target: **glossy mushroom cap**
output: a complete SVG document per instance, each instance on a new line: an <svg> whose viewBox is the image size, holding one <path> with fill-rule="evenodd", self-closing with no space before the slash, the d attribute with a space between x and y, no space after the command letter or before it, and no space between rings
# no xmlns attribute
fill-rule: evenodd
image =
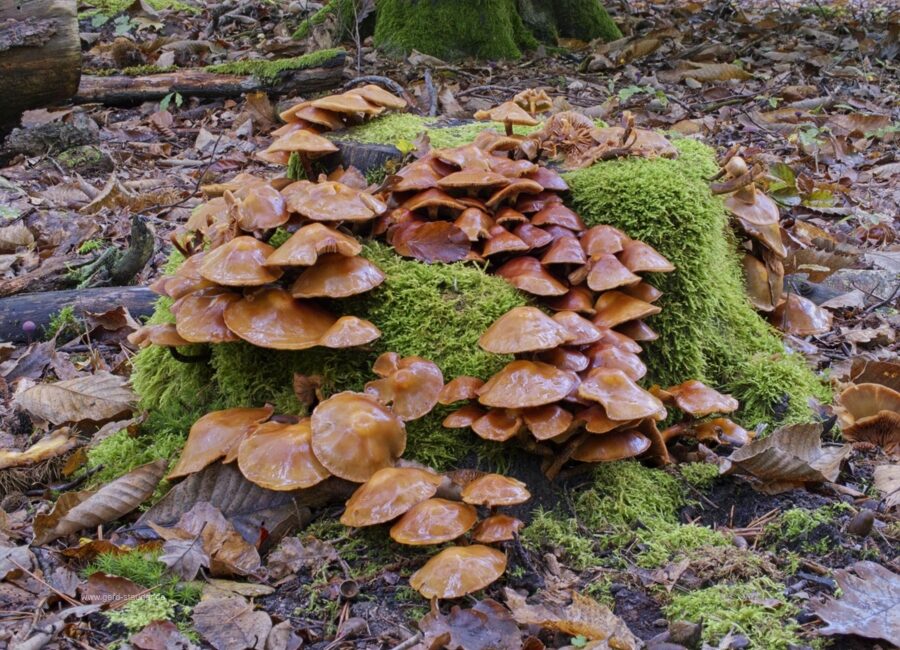
<svg viewBox="0 0 900 650"><path fill-rule="evenodd" d="M554 264L560 264L581 265L586 263L587 259L579 242L574 236L564 236L555 239L550 247L544 253L541 258L541 262L545 265Z"/></svg>
<svg viewBox="0 0 900 650"><path fill-rule="evenodd" d="M438 366L432 362L416 356L401 358L396 364L396 369L385 377L367 383L364 391L384 404L391 404L393 413L405 421L417 419L428 413L437 404L440 393L444 385L443 376Z"/></svg>
<svg viewBox="0 0 900 650"><path fill-rule="evenodd" d="M447 405L466 400L476 399L478 390L485 383L480 378L462 375L455 378L446 384L441 390L438 397L438 404Z"/></svg>
<svg viewBox="0 0 900 650"><path fill-rule="evenodd" d="M475 120L488 121L492 121L520 125L535 126L539 124L539 121L533 117L514 102L505 102L489 110L480 110L474 113Z"/></svg>
<svg viewBox="0 0 900 650"><path fill-rule="evenodd" d="M390 109L401 110L407 106L407 101L376 85L372 84L368 84L347 91L344 95L358 95L370 103Z"/></svg>
<svg viewBox="0 0 900 650"><path fill-rule="evenodd" d="M331 475L314 455L311 445L311 427L309 418L305 418L295 424L287 424L276 422L269 422L259 425L239 446L237 456L238 464L242 474L250 481L267 489L279 491L288 491L312 487Z"/></svg>
<svg viewBox="0 0 900 650"><path fill-rule="evenodd" d="M287 123L302 121L308 122L323 127L324 130L338 130L343 128L344 124L339 115L333 112L313 106L308 102L304 102L283 112L281 116Z"/></svg>
<svg viewBox="0 0 900 650"><path fill-rule="evenodd" d="M156 292L176 300L188 294L218 286L214 283L202 277L200 270L205 257L205 252L198 252L186 259L172 275L161 278L150 287Z"/></svg>
<svg viewBox="0 0 900 650"><path fill-rule="evenodd" d="M279 279L283 273L278 269L265 267L266 259L275 251L273 247L250 236L240 236L206 253L199 272L206 279L222 286L259 286L273 282Z"/></svg>
<svg viewBox="0 0 900 650"><path fill-rule="evenodd" d="M453 190L463 190L474 193L480 190L485 190L490 191L494 189L508 185L511 181L504 176L494 172L479 170L464 170L447 175L438 181L437 186L446 191Z"/></svg>
<svg viewBox="0 0 900 650"><path fill-rule="evenodd" d="M305 129L299 129L277 139L264 151L268 153L289 152L301 152L312 158L322 156L340 150L331 141Z"/></svg>
<svg viewBox="0 0 900 650"><path fill-rule="evenodd" d="M578 395L582 398L598 402L604 406L607 415L610 419L622 421L649 418L660 420L666 416L666 409L658 398L640 387L621 370L601 367L592 370L578 388Z"/></svg>
<svg viewBox="0 0 900 650"><path fill-rule="evenodd" d="M537 440L544 440L554 438L569 431L573 421L573 414L556 404L551 404L527 409L523 413L523 419L527 428Z"/></svg>
<svg viewBox="0 0 900 650"><path fill-rule="evenodd" d="M486 351L497 354L512 354L551 349L563 344L572 338L566 328L535 307L522 306L514 308L495 321L479 338L479 346Z"/></svg>
<svg viewBox="0 0 900 650"><path fill-rule="evenodd" d="M402 420L374 398L363 393L341 392L318 404L312 415L312 442L314 453L321 463L334 475L355 482L366 482L376 471L391 466L402 454L406 446L406 431Z"/></svg>
<svg viewBox="0 0 900 650"><path fill-rule="evenodd" d="M357 256L349 257L336 253L332 253L320 257L315 264L303 272L291 286L290 291L295 298L342 298L367 292L380 285L386 279L384 273L374 264L365 258Z"/></svg>
<svg viewBox="0 0 900 650"><path fill-rule="evenodd" d="M483 589L498 579L506 569L507 560L505 554L488 546L476 544L462 547L452 547L445 549L432 558L410 577L410 585L427 599L436 598L458 598Z"/></svg>
<svg viewBox="0 0 900 650"><path fill-rule="evenodd" d="M472 531L472 539L477 542L483 544L490 544L513 540L521 529L525 526L524 522L510 516L502 514L495 514L479 522Z"/></svg>
<svg viewBox="0 0 900 650"><path fill-rule="evenodd" d="M434 496L442 481L442 477L432 472L416 468L399 468L389 467L376 471L370 479L358 488L347 502L345 510L339 521L345 526L360 527L385 523L402 515L414 506Z"/></svg>
<svg viewBox="0 0 900 650"><path fill-rule="evenodd" d="M637 285L642 279L631 271L613 254L605 253L596 256L591 263L589 272L587 276L587 286L594 291L604 291L628 285Z"/></svg>
<svg viewBox="0 0 900 650"><path fill-rule="evenodd" d="M346 315L339 318L322 336L319 342L321 346L333 349L338 349L361 346L372 342L381 336L380 330L370 321L350 315Z"/></svg>
<svg viewBox="0 0 900 650"><path fill-rule="evenodd" d="M839 405L835 409L840 421L843 435L847 440L868 442L881 446L889 455L900 455L900 393L885 385L870 383L863 383L847 387L838 398Z"/></svg>
<svg viewBox="0 0 900 650"><path fill-rule="evenodd" d="M224 320L229 329L245 341L264 348L286 350L301 350L317 346L321 337L334 325L336 318L330 313L310 302L296 300L286 291L276 288L263 290L233 303L225 309Z"/></svg>
<svg viewBox="0 0 900 650"><path fill-rule="evenodd" d="M771 322L784 332L798 336L806 336L828 332L832 327L833 315L828 311L818 306L808 299L793 293L788 293L782 303L776 307L771 316Z"/></svg>
<svg viewBox="0 0 900 650"><path fill-rule="evenodd" d="M593 319L594 324L603 327L613 327L632 320L644 318L651 315L657 314L661 311L660 307L643 301L616 290L611 290L600 295L595 304L596 313Z"/></svg>
<svg viewBox="0 0 900 650"><path fill-rule="evenodd" d="M504 442L516 436L522 428L523 422L517 411L500 408L493 408L478 417L469 425L476 434L483 439L498 442Z"/></svg>
<svg viewBox="0 0 900 650"><path fill-rule="evenodd" d="M631 430L613 431L599 435L590 436L578 448L572 456L573 460L591 463L615 461L635 457L647 451L650 446L650 439L637 431Z"/></svg>
<svg viewBox="0 0 900 650"><path fill-rule="evenodd" d="M525 483L499 474L486 474L468 483L462 490L461 497L464 502L475 505L480 505L492 507L517 505L527 501L532 497Z"/></svg>
<svg viewBox="0 0 900 650"><path fill-rule="evenodd" d="M583 410L578 413L575 418L577 422L582 423L586 431L590 433L600 434L604 434L615 429L629 426L636 420L628 421L614 420L608 417L604 408L599 405L594 405Z"/></svg>
<svg viewBox="0 0 900 650"><path fill-rule="evenodd" d="M701 422L694 426L696 438L700 441L714 441L719 444L724 443L738 447L749 443L753 436L752 434L728 418L721 417Z"/></svg>
<svg viewBox="0 0 900 650"><path fill-rule="evenodd" d="M461 212L466 209L466 205L457 200L442 190L437 188L432 188L416 194L403 203L401 207L409 211L424 210L436 211L443 208L455 212Z"/></svg>
<svg viewBox="0 0 900 650"><path fill-rule="evenodd" d="M439 544L457 539L473 527L477 519L477 512L471 505L439 498L430 498L417 504L407 511L390 529L390 537L398 543L415 546Z"/></svg>
<svg viewBox="0 0 900 650"><path fill-rule="evenodd" d="M572 346L582 346L589 345L598 341L601 336L601 330L588 320L573 311L565 310L556 312L551 319L563 326L570 336L566 344Z"/></svg>
<svg viewBox="0 0 900 650"><path fill-rule="evenodd" d="M541 296L562 296L568 292L568 287L544 269L539 260L529 255L512 259L504 264L496 270L496 274L505 279L511 284L517 288L528 293Z"/></svg>
<svg viewBox="0 0 900 650"><path fill-rule="evenodd" d="M284 198L279 191L270 185L265 184L254 186L248 189L240 199L232 197L236 211L238 227L245 231L267 230L283 225L288 221L289 217ZM226 192L225 197L230 196L230 192Z"/></svg>
<svg viewBox="0 0 900 650"><path fill-rule="evenodd" d="M362 250L362 245L354 238L339 231L319 223L311 223L301 228L296 232L267 258L266 266L312 266L318 259L319 255L336 253L348 257L359 255Z"/></svg>
<svg viewBox="0 0 900 650"><path fill-rule="evenodd" d="M633 240L624 244L623 249L617 256L623 265L633 273L646 272L670 272L675 270L675 266L651 246L643 242Z"/></svg>
<svg viewBox="0 0 900 650"><path fill-rule="evenodd" d="M288 209L313 221L324 222L364 222L375 218L387 210L387 205L367 192L358 190L337 181L324 181L317 184L302 180L291 184L282 190Z"/></svg>
<svg viewBox="0 0 900 650"><path fill-rule="evenodd" d="M703 417L715 413L731 413L739 407L738 401L729 395L724 395L696 380L689 380L679 385L667 388L666 392L672 395L678 408L694 417Z"/></svg>
<svg viewBox="0 0 900 650"><path fill-rule="evenodd" d="M270 405L262 408L235 408L211 412L198 419L192 426L178 462L165 479L170 480L197 472L218 459L224 458L237 449L247 435L272 416L274 410Z"/></svg>
<svg viewBox="0 0 900 650"><path fill-rule="evenodd" d="M129 342L141 348L144 348L150 345L157 345L165 347L173 347L191 344L191 343L179 335L175 324L159 324L155 325L144 325L127 336Z"/></svg>
<svg viewBox="0 0 900 650"><path fill-rule="evenodd" d="M485 411L476 405L471 404L462 407L451 413L442 421L442 426L450 429L472 427L474 423L485 415ZM503 409L497 409L499 412Z"/></svg>
<svg viewBox="0 0 900 650"><path fill-rule="evenodd" d="M546 363L518 360L510 363L486 382L479 391L479 402L487 406L517 409L544 405L559 401L571 393L579 384L579 377L573 372L560 370Z"/></svg>
<svg viewBox="0 0 900 650"><path fill-rule="evenodd" d="M581 242L586 254L593 259L604 254L616 254L623 250L626 243L630 241L627 235L617 228L607 225L596 225L581 234Z"/></svg>
<svg viewBox="0 0 900 650"><path fill-rule="evenodd" d="M376 115L381 113L385 110L381 106L371 103L360 93L355 94L349 92L338 95L331 95L314 100L310 102L312 106L337 113L351 114L358 113L369 115Z"/></svg>
<svg viewBox="0 0 900 650"><path fill-rule="evenodd" d="M221 343L237 341L239 337L229 329L223 316L229 306L241 300L240 294L214 289L206 289L188 294L179 299L172 305L171 310L176 316L176 330L179 336L192 343Z"/></svg>

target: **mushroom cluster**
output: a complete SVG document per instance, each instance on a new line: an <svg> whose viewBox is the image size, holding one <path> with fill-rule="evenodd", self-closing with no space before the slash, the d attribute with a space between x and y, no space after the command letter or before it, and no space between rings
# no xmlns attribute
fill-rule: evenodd
<svg viewBox="0 0 900 650"><path fill-rule="evenodd" d="M873 366L881 366L888 371L880 373L851 372L851 376L860 377L843 389L837 398L834 409L841 427L843 437L851 442L871 445L881 448L890 456L900 457L900 386L897 364L888 362L872 362ZM854 362L854 372L858 365Z"/></svg>
<svg viewBox="0 0 900 650"><path fill-rule="evenodd" d="M832 327L832 315L804 297L784 291L785 259L789 253L784 242L784 231L780 224L780 214L777 204L757 187L756 181L762 172L758 167L750 168L745 160L737 155L737 148L732 148L723 160L720 175L724 180L711 186L714 194L726 194L725 207L733 218L738 231L745 239L745 252L742 259L746 290L751 304L759 311L768 313L772 323L787 333L804 336L826 332Z"/></svg>

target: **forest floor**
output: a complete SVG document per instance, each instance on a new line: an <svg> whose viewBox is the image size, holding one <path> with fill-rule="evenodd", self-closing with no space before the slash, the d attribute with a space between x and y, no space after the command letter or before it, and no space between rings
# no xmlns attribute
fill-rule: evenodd
<svg viewBox="0 0 900 650"><path fill-rule="evenodd" d="M398 82L434 120L464 119L527 88L545 88L559 111L569 107L614 124L629 110L642 128L669 130L700 139L722 153L735 143L768 169L768 191L778 200L785 228L802 223L834 252L807 262L823 278L789 276L787 286L828 309L835 319L828 333L784 340L837 388L849 379L854 359L896 361L900 326L900 13L887 2L608 2L627 38L610 45L565 41L512 62L446 62L416 53L404 60L386 58L370 45L321 25L305 42L290 37L305 14L300 3L231 0L212 22L207 8L153 1L118 3L81 2L85 68L97 74L141 66L200 66L253 55L291 56L338 45L348 50L344 78L375 75ZM725 648L890 648L878 625L900 637L900 517L896 460L874 445L855 445L835 481L770 496L736 475L718 476L716 466L697 462L657 471L628 464L555 487L556 512L535 511L522 538L509 546L510 566L504 587L546 591L545 605L563 604L573 589L609 606L637 638L659 648ZM71 477L63 477L84 462L85 437L52 464L4 470L0 488L0 644L30 638L25 648L98 648L120 643L154 619L171 619L176 625L154 624L130 642L137 648L177 648L189 643L230 646L208 630L223 613L204 611L197 598L236 598L256 604L263 623L239 607L229 619L243 631L276 626L265 648L414 647L409 638L438 649L441 630L450 629L463 648L603 647L581 635L543 632L523 624L521 635L499 641L487 631L507 625L509 612L469 620L462 614L428 614L428 605L404 580L421 560L367 535L352 535L336 523L337 510L317 512L298 545L268 558L269 579L246 583L228 581L182 584L163 573L155 547L119 557L110 541L126 544L130 533L99 530L79 547L62 554L59 544L27 549L35 514L46 511ZM161 274L170 249L168 236L202 200L197 188L245 171L271 176L278 170L252 156L269 144L279 110L305 98L257 95L209 100L176 95L125 108L96 104L29 112L0 150L0 296L107 285L109 251L127 249L135 212L143 217L157 241L151 259L130 281L145 286ZM134 349L125 339L134 323L120 308L79 319L63 309L47 326L0 345L0 450L25 450L52 427L17 408L13 396L30 386L106 371L127 378ZM150 595L143 610L112 617L84 598L88 575L96 571L120 576ZM825 637L816 608L825 596L851 599L845 620L831 626L853 633ZM872 561L890 570L869 581L869 602L840 571L859 561ZM605 530L583 526L592 506L568 487L586 487L611 522ZM95 578L90 587L104 594L126 593L128 588ZM609 499L613 487L661 495ZM891 484L875 479L877 468L893 466ZM871 608L881 606L888 623L871 620ZM504 602L502 586L482 594ZM841 442L836 428L823 439Z"/></svg>

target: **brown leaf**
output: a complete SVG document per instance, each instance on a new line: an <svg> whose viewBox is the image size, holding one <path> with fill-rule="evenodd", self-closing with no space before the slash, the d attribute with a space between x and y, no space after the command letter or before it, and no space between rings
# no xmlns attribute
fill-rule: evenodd
<svg viewBox="0 0 900 650"><path fill-rule="evenodd" d="M733 80L744 80L753 78L753 75L737 65L726 63L705 63L689 61L682 61L674 73L660 73L659 78L665 78L674 77L678 80L691 79L701 82L713 82Z"/></svg>
<svg viewBox="0 0 900 650"><path fill-rule="evenodd" d="M453 606L449 614L445 616L436 610L430 612L423 617L418 624L425 637L423 641L425 647L434 647L438 639L447 638L440 647L457 648L461 650L519 650L522 646L522 635L517 623L505 607L492 599L483 599L470 609L463 609L458 606Z"/></svg>
<svg viewBox="0 0 900 650"><path fill-rule="evenodd" d="M433 222L410 222L399 227L392 237L391 243L400 255L420 260L428 263L437 262L448 263L463 260L470 250L471 245L468 238L462 230L453 224L445 221L435 221Z"/></svg>
<svg viewBox="0 0 900 650"><path fill-rule="evenodd" d="M137 650L187 650L195 646L178 630L176 625L170 621L159 620L151 622L145 628L128 639L130 646Z"/></svg>
<svg viewBox="0 0 900 650"><path fill-rule="evenodd" d="M762 481L761 490L771 495L810 483L836 481L842 460L852 451L849 445L824 447L821 442L822 424L804 424L781 427L765 438L754 440L733 452L726 460L725 473L739 473L748 474Z"/></svg>
<svg viewBox="0 0 900 650"><path fill-rule="evenodd" d="M139 467L95 492L87 491L65 493L58 500L50 514L38 514L35 518L33 527L34 533L33 545L42 545L64 536L116 520L132 511L151 495L166 471L167 460L161 459Z"/></svg>
<svg viewBox="0 0 900 650"><path fill-rule="evenodd" d="M0 253L14 253L19 248L32 246L35 241L34 237L30 230L22 223L17 223L0 228Z"/></svg>
<svg viewBox="0 0 900 650"><path fill-rule="evenodd" d="M54 431L34 444L25 451L0 450L0 470L15 467L31 465L62 455L74 448L79 442L67 426Z"/></svg>
<svg viewBox="0 0 900 650"><path fill-rule="evenodd" d="M876 467L874 471L874 485L875 489L882 493L885 505L889 509L900 505L900 464L892 463Z"/></svg>
<svg viewBox="0 0 900 650"><path fill-rule="evenodd" d="M107 605L129 599L146 591L143 587L126 578L101 572L97 572L90 575L85 583L80 587L81 601L86 604L92 604Z"/></svg>
<svg viewBox="0 0 900 650"><path fill-rule="evenodd" d="M826 622L827 626L817 631L821 634L832 635L838 634L847 635L853 634L867 638L884 640L894 645L900 644L900 576L875 562L861 561L845 569L835 570L835 578L842 592L841 598L830 598L814 607L815 613Z"/></svg>
<svg viewBox="0 0 900 650"><path fill-rule="evenodd" d="M159 557L159 561L166 565L173 574L186 581L194 580L202 567L209 567L210 559L203 546L202 541L198 538L193 539L175 539L167 540L163 546L163 552Z"/></svg>
<svg viewBox="0 0 900 650"><path fill-rule="evenodd" d="M18 577L23 574L23 569L32 570L36 564L36 560L30 549L26 546L0 547L0 581L5 580L11 577Z"/></svg>
<svg viewBox="0 0 900 650"><path fill-rule="evenodd" d="M192 617L195 628L199 634L217 650L233 650L250 648L254 650L264 650L266 641L272 626L271 618L264 611L254 611L253 605L239 595L228 598L205 600L194 607Z"/></svg>
<svg viewBox="0 0 900 650"><path fill-rule="evenodd" d="M278 580L296 573L305 567L321 566L338 559L337 553L331 545L314 538L309 540L305 543L296 537L285 537L275 550L270 553L267 564L269 576L274 579Z"/></svg>
<svg viewBox="0 0 900 650"><path fill-rule="evenodd" d="M50 384L38 384L24 391L16 396L16 402L31 413L55 424L61 424L67 422L80 422L85 420L100 421L130 412L135 401L135 396L127 385L127 380L122 377L105 372Z"/></svg>

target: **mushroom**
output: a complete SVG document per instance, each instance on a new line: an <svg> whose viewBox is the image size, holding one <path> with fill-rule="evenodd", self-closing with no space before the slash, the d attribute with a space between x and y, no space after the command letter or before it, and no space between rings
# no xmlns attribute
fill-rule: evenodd
<svg viewBox="0 0 900 650"><path fill-rule="evenodd" d="M563 370L570 370L576 372L580 372L588 368L590 362L587 356L576 350L559 347L541 354L539 360Z"/></svg>
<svg viewBox="0 0 900 650"><path fill-rule="evenodd" d="M477 390L483 386L484 381L476 377L462 375L455 378L446 384L441 390L438 396L438 404L447 405L466 400L477 399Z"/></svg>
<svg viewBox="0 0 900 650"><path fill-rule="evenodd" d="M380 330L370 321L349 315L345 315L339 318L322 336L319 341L320 346L332 349L339 349L360 346L370 343L381 336Z"/></svg>
<svg viewBox="0 0 900 650"><path fill-rule="evenodd" d="M666 417L666 410L661 401L655 396L641 388L621 370L601 367L592 370L578 388L578 395L583 398L598 402L603 405L609 418L622 421L649 418L660 420Z"/></svg>
<svg viewBox="0 0 900 650"><path fill-rule="evenodd" d="M647 374L647 369L638 355L615 345L605 344L598 344L585 353L589 360L589 368L596 368L600 367L620 369L633 381L637 381Z"/></svg>
<svg viewBox="0 0 900 650"><path fill-rule="evenodd" d="M517 411L498 408L493 408L476 418L469 425L476 434L483 439L498 442L504 442L516 436L522 428L523 422Z"/></svg>
<svg viewBox="0 0 900 650"><path fill-rule="evenodd" d="M343 95L358 95L370 103L390 109L401 110L407 106L407 101L376 85L372 84L368 84L348 91Z"/></svg>
<svg viewBox="0 0 900 650"><path fill-rule="evenodd" d="M508 201L512 204L516 204L515 203L520 194L534 194L544 191L540 184L534 181L526 179L516 179L497 191L487 200L486 205L488 208L497 209L503 201Z"/></svg>
<svg viewBox="0 0 900 650"><path fill-rule="evenodd" d="M568 293L568 288L543 268L539 260L529 256L523 256L508 261L496 270L496 274L505 279L514 286L525 292L542 296L560 296Z"/></svg>
<svg viewBox="0 0 900 650"><path fill-rule="evenodd" d="M426 210L430 219L437 219L440 209L444 209L456 212L461 212L466 210L466 205L451 196L439 188L432 188L416 194L401 204L402 208L413 212L417 210Z"/></svg>
<svg viewBox="0 0 900 650"><path fill-rule="evenodd" d="M388 467L377 471L362 485L353 494L346 504L346 508L340 519L345 526L362 527L385 523L402 515L414 506L434 496L442 482L441 476L429 471L408 467L400 468Z"/></svg>
<svg viewBox="0 0 900 650"><path fill-rule="evenodd" d="M575 451L572 456L574 460L591 463L607 462L636 457L649 449L651 440L637 430L621 430L587 437L584 441Z"/></svg>
<svg viewBox="0 0 900 650"><path fill-rule="evenodd" d="M526 426L536 439L543 440L554 438L569 431L573 421L573 414L556 404L549 404L543 406L530 408L523 411L522 416Z"/></svg>
<svg viewBox="0 0 900 650"><path fill-rule="evenodd" d="M483 544L489 544L513 540L525 524L518 519L504 514L495 514L479 522L472 531L472 539L477 542Z"/></svg>
<svg viewBox="0 0 900 650"><path fill-rule="evenodd" d="M279 279L283 273L279 269L265 267L267 257L275 251L273 247L250 236L240 236L206 253L200 268L201 277L217 284L227 286L259 286L273 282Z"/></svg>
<svg viewBox="0 0 900 650"><path fill-rule="evenodd" d="M249 343L265 348L285 350L301 350L317 346L321 337L334 325L336 318L330 313L310 302L296 300L285 290L278 288L270 288L245 297L231 304L224 311L224 322L232 332Z"/></svg>
<svg viewBox="0 0 900 650"><path fill-rule="evenodd" d="M619 261L629 270L634 273L643 272L670 272L675 270L675 266L651 246L643 242L633 240L624 244L623 249L618 255Z"/></svg>
<svg viewBox="0 0 900 650"><path fill-rule="evenodd" d="M471 207L464 210L455 220L454 224L463 231L471 242L475 242L488 237L491 229L494 224L491 218L485 211L478 208Z"/></svg>
<svg viewBox="0 0 900 650"><path fill-rule="evenodd" d="M656 332L640 319L636 319L617 326L618 330L613 334L619 334L633 341L654 341L660 337Z"/></svg>
<svg viewBox="0 0 900 650"><path fill-rule="evenodd" d="M393 413L405 421L415 420L427 414L437 404L440 393L444 385L443 376L439 367L432 362L417 356L408 356L397 361L395 370L383 378L369 382L365 386L365 392L377 399L382 403L391 405Z"/></svg>
<svg viewBox="0 0 900 650"><path fill-rule="evenodd" d="M529 245L518 237L501 226L497 225L492 227L489 231L489 236L482 249L482 256L487 257L504 253L521 252L531 249Z"/></svg>
<svg viewBox="0 0 900 650"><path fill-rule="evenodd" d="M555 239L551 245L541 258L541 263L545 265L554 264L565 264L582 265L586 263L587 259L578 239L572 236L565 236Z"/></svg>
<svg viewBox="0 0 900 650"><path fill-rule="evenodd" d="M623 293L648 303L652 303L659 299L663 294L663 292L646 282L642 282L621 288Z"/></svg>
<svg viewBox="0 0 900 650"><path fill-rule="evenodd" d="M336 476L355 482L365 482L378 470L391 466L402 454L406 446L406 431L402 420L374 398L363 393L341 392L319 403L312 413L312 444L315 455L326 469Z"/></svg>
<svg viewBox="0 0 900 650"><path fill-rule="evenodd" d="M436 173L431 165L421 160L406 166L395 175L389 178L387 187L393 192L423 191L437 187L441 176Z"/></svg>
<svg viewBox="0 0 900 650"><path fill-rule="evenodd" d="M508 364L499 372L490 378L479 390L479 402L486 406L517 409L544 405L559 401L565 397L577 387L580 380L574 372L560 370L546 363L518 360Z"/></svg>
<svg viewBox="0 0 900 650"><path fill-rule="evenodd" d="M275 410L269 405L262 408L234 408L212 412L203 416L192 425L180 457L174 468L167 476L167 481L197 472L219 459L228 456L233 450L237 450L242 441L260 424L269 419Z"/></svg>
<svg viewBox="0 0 900 650"><path fill-rule="evenodd" d="M640 319L660 312L661 308L628 295L617 290L612 290L604 293L598 298L594 306L596 310L593 320L594 324L603 327L614 327L631 320Z"/></svg>
<svg viewBox="0 0 900 650"><path fill-rule="evenodd" d="M350 257L335 253L320 256L315 264L304 271L291 286L290 291L294 298L343 298L367 292L380 285L386 277L378 267L367 259L358 256Z"/></svg>
<svg viewBox="0 0 900 650"><path fill-rule="evenodd" d="M277 139L263 152L267 154L297 153L307 177L310 181L314 181L315 175L312 167L311 160L332 153L339 151L338 147L328 140L307 129L300 129Z"/></svg>
<svg viewBox="0 0 900 650"><path fill-rule="evenodd" d="M614 420L608 417L604 408L599 405L594 405L581 411L575 416L575 420L584 424L585 430L590 433L599 434L604 434L615 429L635 424L637 420Z"/></svg>
<svg viewBox="0 0 900 650"><path fill-rule="evenodd" d="M556 225L570 230L576 232L584 231L586 227L579 215L561 203L548 205L532 216L531 223L536 226Z"/></svg>
<svg viewBox="0 0 900 650"><path fill-rule="evenodd" d="M504 176L495 172L480 170L462 170L451 174L439 180L437 184L443 190L463 190L470 196L475 196L482 190L492 191L497 188L508 185L511 181Z"/></svg>
<svg viewBox="0 0 900 650"><path fill-rule="evenodd" d="M556 322L563 327L569 334L566 344L572 346L582 346L589 345L598 341L601 336L601 330L590 321L573 311L563 310L555 313L552 318Z"/></svg>
<svg viewBox="0 0 900 650"><path fill-rule="evenodd" d="M472 427L475 422L485 415L485 411L480 408L477 405L471 404L462 407L451 413L442 421L442 426L451 429Z"/></svg>
<svg viewBox="0 0 900 650"><path fill-rule="evenodd" d="M596 225L581 234L581 242L585 252L589 257L594 258L600 255L607 254L616 254L623 250L625 244L631 240L620 230L608 225Z"/></svg>
<svg viewBox="0 0 900 650"><path fill-rule="evenodd" d="M637 342L632 338L620 332L608 328L600 327L600 338L595 345L602 345L606 344L618 347L635 354L640 354L643 350ZM631 321L634 322L641 322L639 321Z"/></svg>
<svg viewBox="0 0 900 650"><path fill-rule="evenodd" d="M694 417L703 417L715 413L731 413L739 407L738 401L729 395L724 395L696 380L690 380L673 387L667 388L665 392L671 396L678 408Z"/></svg>
<svg viewBox="0 0 900 650"><path fill-rule="evenodd" d="M728 418L721 417L698 423L693 426L697 440L702 442L707 441L713 441L717 444L725 443L737 447L739 447L749 443L753 436L751 432L749 432Z"/></svg>
<svg viewBox="0 0 900 650"><path fill-rule="evenodd" d="M754 256L748 253L743 256L742 263L745 288L749 299L755 310L766 312L772 312L781 299L783 287L783 274L779 277L771 277L769 269L766 264Z"/></svg>
<svg viewBox="0 0 900 650"><path fill-rule="evenodd" d="M479 346L486 351L497 354L512 354L551 349L570 341L573 337L564 326L534 307L524 306L514 308L495 321L479 338Z"/></svg>
<svg viewBox="0 0 900 650"><path fill-rule="evenodd" d="M324 181L316 184L304 180L293 183L282 190L288 209L313 221L326 222L344 221L351 222L363 222L371 220L387 211L387 205L367 192L361 191L336 181Z"/></svg>
<svg viewBox="0 0 900 650"><path fill-rule="evenodd" d="M200 269L205 257L205 252L198 252L186 259L172 275L160 278L151 288L157 293L167 296L176 300L184 296L204 289L216 287L215 283L202 277Z"/></svg>
<svg viewBox="0 0 900 650"><path fill-rule="evenodd" d="M616 255L606 253L595 256L592 260L589 272L586 279L588 287L596 292L605 291L627 285L636 285L641 282L641 278L636 275L620 262Z"/></svg>
<svg viewBox="0 0 900 650"><path fill-rule="evenodd" d="M319 126L328 131L338 130L343 128L344 124L339 115L331 111L313 106L308 102L303 102L279 114L282 119L289 124L301 121Z"/></svg>
<svg viewBox="0 0 900 650"><path fill-rule="evenodd" d="M531 248L541 248L549 244L553 241L553 237L544 230L528 223L518 224L512 232L523 241Z"/></svg>
<svg viewBox="0 0 900 650"><path fill-rule="evenodd" d="M594 300L594 295L587 287L577 286L572 288L564 294L546 301L546 305L551 309L555 311L572 311L583 314L594 315L596 311L593 306Z"/></svg>
<svg viewBox="0 0 900 650"><path fill-rule="evenodd" d="M526 484L516 479L493 473L489 473L475 479L463 487L461 497L465 503L469 504L492 507L518 505L529 500L531 495L527 488Z"/></svg>
<svg viewBox="0 0 900 650"><path fill-rule="evenodd" d="M539 125L539 121L533 117L514 102L505 102L489 110L480 110L474 113L475 120L501 122L504 124L505 132L507 136L513 136L513 125L534 126Z"/></svg>
<svg viewBox="0 0 900 650"><path fill-rule="evenodd" d="M516 94L513 99L516 104L528 112L532 116L552 110L553 105L551 99L545 90L536 88L529 88Z"/></svg>
<svg viewBox="0 0 900 650"><path fill-rule="evenodd" d="M226 203L233 203L236 212L238 226L244 231L263 231L278 227L286 223L289 217L284 198L280 192L269 184L250 186L239 200L229 191L225 192L224 196Z"/></svg>
<svg viewBox="0 0 900 650"><path fill-rule="evenodd" d="M152 344L167 347L173 347L187 345L191 343L179 335L175 324L158 324L154 325L146 325L139 328L127 336L129 342L141 348L145 348Z"/></svg>
<svg viewBox="0 0 900 650"><path fill-rule="evenodd" d="M798 336L807 336L826 332L831 329L833 318L831 313L817 305L808 299L790 292L771 314L771 322L784 332Z"/></svg>
<svg viewBox="0 0 900 650"><path fill-rule="evenodd" d="M260 425L240 443L237 454L237 462L242 474L250 481L266 489L278 491L288 491L312 487L331 475L314 455L311 445L311 427L309 418L304 418L294 425L278 422L268 422Z"/></svg>
<svg viewBox="0 0 900 650"><path fill-rule="evenodd" d="M240 295L217 288L198 291L184 296L172 304L171 310L176 316L176 331L183 339L192 343L222 343L240 340L230 329L225 322L224 313L229 306L241 300Z"/></svg>
<svg viewBox="0 0 900 650"><path fill-rule="evenodd" d="M390 529L390 535L393 540L401 544L415 546L441 544L456 539L472 528L477 520L477 513L474 507L467 504L440 498L429 498L415 505L404 514Z"/></svg>
<svg viewBox="0 0 900 650"><path fill-rule="evenodd" d="M872 383L861 383L846 388L838 398L839 406L835 408L841 425L843 436L850 441L868 442L880 446L890 455L900 455L900 393L885 385Z"/></svg>
<svg viewBox="0 0 900 650"><path fill-rule="evenodd" d="M410 585L426 598L458 598L483 589L498 579L506 569L507 560L504 553L484 545L475 545L451 547L443 550L432 558L410 577Z"/></svg>
<svg viewBox="0 0 900 650"><path fill-rule="evenodd" d="M301 228L296 232L266 259L266 266L311 266L315 264L321 254L337 253L349 257L358 255L362 250L362 246L356 239L339 231L319 223L311 223Z"/></svg>

